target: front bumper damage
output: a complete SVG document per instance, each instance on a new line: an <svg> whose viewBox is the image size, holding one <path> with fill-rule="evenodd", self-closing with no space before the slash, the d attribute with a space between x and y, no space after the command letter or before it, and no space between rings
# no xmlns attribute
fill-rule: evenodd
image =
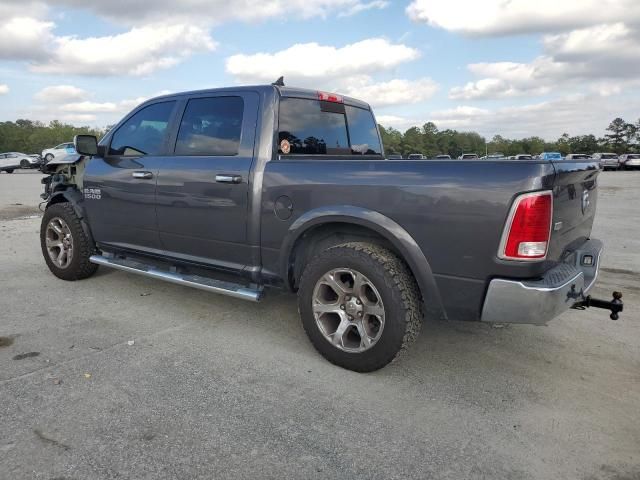
<svg viewBox="0 0 640 480"><path fill-rule="evenodd" d="M590 307L611 309L611 318L616 320L622 309L621 294L615 291L613 301L606 301L591 298L588 293L595 283L597 276L603 244L600 240L592 239L587 241L560 264L546 272L540 279L509 279L495 278L490 281L482 311L481 320L487 322L535 324L543 325L570 308L585 308Z"/></svg>

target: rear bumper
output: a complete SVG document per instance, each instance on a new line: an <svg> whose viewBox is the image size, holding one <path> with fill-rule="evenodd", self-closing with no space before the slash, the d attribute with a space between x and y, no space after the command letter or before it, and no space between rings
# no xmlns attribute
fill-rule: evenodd
<svg viewBox="0 0 640 480"><path fill-rule="evenodd" d="M596 281L603 244L600 240L592 239L585 242L579 249L575 251L562 263L545 273L542 278L530 280L494 279L489 284L482 311L481 320L487 322L536 324L544 325L585 297ZM592 265L584 265L584 259L590 255L592 259Z"/></svg>

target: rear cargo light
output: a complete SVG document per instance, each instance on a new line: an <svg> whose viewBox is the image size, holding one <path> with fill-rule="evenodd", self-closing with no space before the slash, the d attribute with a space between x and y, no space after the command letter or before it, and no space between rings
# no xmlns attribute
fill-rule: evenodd
<svg viewBox="0 0 640 480"><path fill-rule="evenodd" d="M337 94L318 91L317 93L318 97L318 99L322 101L326 101L336 103L344 103L343 98L341 95L337 95Z"/></svg>
<svg viewBox="0 0 640 480"><path fill-rule="evenodd" d="M499 258L514 260L540 260L546 257L550 237L553 206L552 192L546 191L525 194L518 196L514 202L509 214L502 237L498 254Z"/></svg>

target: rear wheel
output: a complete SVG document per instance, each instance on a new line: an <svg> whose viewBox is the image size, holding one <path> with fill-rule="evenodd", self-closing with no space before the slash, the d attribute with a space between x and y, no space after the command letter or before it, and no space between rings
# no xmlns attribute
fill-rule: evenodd
<svg viewBox="0 0 640 480"><path fill-rule="evenodd" d="M9 174L12 174L14 171L14 169L6 169L5 172Z"/></svg>
<svg viewBox="0 0 640 480"><path fill-rule="evenodd" d="M94 247L90 239L84 231L79 218L70 203L59 203L51 206L46 210L42 220L40 234L42 252L48 267L53 274L59 278L72 281L86 278L94 274L99 266L88 261Z"/></svg>
<svg viewBox="0 0 640 480"><path fill-rule="evenodd" d="M329 361L344 368L361 372L373 371L383 367L395 359L417 335L422 321L422 304L418 288L410 271L396 255L387 249L367 243L353 242L330 248L314 258L305 268L299 286L299 308L304 328L315 348Z"/></svg>

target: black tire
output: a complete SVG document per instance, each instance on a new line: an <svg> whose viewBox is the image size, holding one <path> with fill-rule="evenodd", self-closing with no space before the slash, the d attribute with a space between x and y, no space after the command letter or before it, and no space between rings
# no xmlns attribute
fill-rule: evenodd
<svg viewBox="0 0 640 480"><path fill-rule="evenodd" d="M42 253L49 269L58 278L69 281L73 281L87 278L93 275L98 268L98 265L91 263L88 259L96 249L91 240L83 230L80 219L71 204L66 202L52 205L46 209L41 223L40 236ZM53 262L47 249L46 243L47 227L50 221L55 218L59 218L63 220L69 228L72 239L73 251L69 265L64 268L61 268Z"/></svg>
<svg viewBox="0 0 640 480"><path fill-rule="evenodd" d="M14 169L6 169L5 172L9 174L12 174L14 171Z"/></svg>
<svg viewBox="0 0 640 480"><path fill-rule="evenodd" d="M307 265L300 280L298 295L299 310L304 328L310 340L319 353L332 363L347 369L359 372L369 372L378 370L396 359L418 335L423 318L422 299L413 275L403 261L390 251L382 247L368 243L352 242L329 248L313 258ZM319 328L313 310L313 295L317 282L329 271L342 268L354 270L364 275L377 289L384 305L385 323L377 342L367 350L358 353L345 351L333 345Z"/></svg>
<svg viewBox="0 0 640 480"><path fill-rule="evenodd" d="M30 167L30 163L26 160L22 160L20 163L20 167L23 169L29 169Z"/></svg>
<svg viewBox="0 0 640 480"><path fill-rule="evenodd" d="M52 154L47 154L44 158L45 162L48 163L54 158Z"/></svg>

